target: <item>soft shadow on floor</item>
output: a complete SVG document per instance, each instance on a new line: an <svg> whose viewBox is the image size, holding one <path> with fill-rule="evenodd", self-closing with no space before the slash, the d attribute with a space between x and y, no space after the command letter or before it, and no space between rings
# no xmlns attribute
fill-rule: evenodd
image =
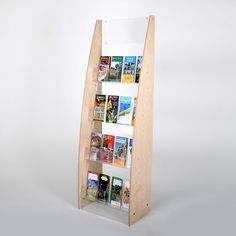
<svg viewBox="0 0 236 236"><path fill-rule="evenodd" d="M73 207L77 209L77 195L78 197L77 188L78 187L77 180L77 163L73 158L68 159L68 162L65 161L67 155L54 155L50 156L41 154L41 156L38 151L38 156L35 158L37 162L32 163L32 170L34 170L34 175L35 185L37 185L44 191L55 196L56 198L66 202ZM58 160L55 160L57 156Z"/></svg>

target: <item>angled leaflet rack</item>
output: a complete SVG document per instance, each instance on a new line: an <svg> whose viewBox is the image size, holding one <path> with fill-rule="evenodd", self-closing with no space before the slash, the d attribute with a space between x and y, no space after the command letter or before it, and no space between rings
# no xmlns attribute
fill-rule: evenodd
<svg viewBox="0 0 236 236"><path fill-rule="evenodd" d="M147 18L143 18L120 20L97 20L96 23L90 52L86 77L84 88L83 104L82 108L80 129L78 191L78 204L79 208L116 220L132 225L149 212L151 205L151 184L152 162L152 143L153 121L153 98L154 76L154 49L155 19L154 15ZM107 174L111 176L117 176L130 180L130 205L128 210L118 209L109 206L98 202L91 202L86 199L87 177L88 171L94 171ZM88 160L91 132L106 133L133 138L133 142L131 168L121 168L105 164L101 162ZM136 120L135 127L95 121L93 119L94 100L96 94L114 94L122 96L128 96L137 97L138 101L136 111ZM127 84L108 82L100 82L97 80L99 65L100 55L110 56L109 55L135 56L142 55L143 57L142 66L139 83Z"/></svg>

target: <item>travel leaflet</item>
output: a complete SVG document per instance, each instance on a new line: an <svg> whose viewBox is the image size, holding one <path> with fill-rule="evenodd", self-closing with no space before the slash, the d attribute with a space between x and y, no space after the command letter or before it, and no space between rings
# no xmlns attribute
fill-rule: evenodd
<svg viewBox="0 0 236 236"><path fill-rule="evenodd" d="M107 163L112 163L113 159L114 144L115 136L111 135L104 134L103 137L103 143L102 148L100 152L100 161Z"/></svg>
<svg viewBox="0 0 236 236"><path fill-rule="evenodd" d="M105 112L106 96L107 95L97 95L96 94L95 99L94 115L93 119L96 120L100 121L104 121Z"/></svg>
<svg viewBox="0 0 236 236"><path fill-rule="evenodd" d="M135 83L139 83L140 74L141 74L142 60L142 56L138 56L137 58L136 71L135 79Z"/></svg>
<svg viewBox="0 0 236 236"><path fill-rule="evenodd" d="M117 123L118 103L119 105L119 96L113 95L108 95L107 103L106 118L106 122L111 123Z"/></svg>
<svg viewBox="0 0 236 236"><path fill-rule="evenodd" d="M112 177L111 191L110 202L111 206L117 207L121 207L122 199L122 190L123 180L117 177Z"/></svg>
<svg viewBox="0 0 236 236"><path fill-rule="evenodd" d="M136 96L133 100L133 105L132 120L131 125L134 126L135 125L136 117L136 111L137 103L137 99Z"/></svg>
<svg viewBox="0 0 236 236"><path fill-rule="evenodd" d="M109 195L110 181L110 176L104 174L100 174L99 176L99 180L98 195L98 200L105 202L108 202Z"/></svg>
<svg viewBox="0 0 236 236"><path fill-rule="evenodd" d="M102 143L102 135L101 133L97 133L93 132L91 133L90 150L90 160L92 160L97 161L95 160L99 159L99 154Z"/></svg>
<svg viewBox="0 0 236 236"><path fill-rule="evenodd" d="M87 184L87 189L86 196L87 194L87 199L91 201L95 201L97 199L98 187L98 175L97 173L92 171L88 171Z"/></svg>
<svg viewBox="0 0 236 236"><path fill-rule="evenodd" d="M127 179L124 183L123 188L123 195L122 202L122 206L127 209L129 208L130 194L130 184L128 180Z"/></svg>
<svg viewBox="0 0 236 236"><path fill-rule="evenodd" d="M124 167L125 165L126 160L127 156L127 152L128 138L117 136L116 135L115 143L115 147L113 161L113 165L121 167Z"/></svg>
<svg viewBox="0 0 236 236"><path fill-rule="evenodd" d="M126 83L134 83L135 79L135 74L136 60L136 56L125 56L124 60L123 73L122 77L121 82Z"/></svg>
<svg viewBox="0 0 236 236"><path fill-rule="evenodd" d="M123 56L112 56L110 68L109 72L109 76L108 76L106 81L113 82L121 82L121 78L123 65Z"/></svg>
<svg viewBox="0 0 236 236"><path fill-rule="evenodd" d="M129 139L128 144L127 154L127 158L125 164L125 166L126 168L130 168L131 166L132 151L133 141L133 139Z"/></svg>
<svg viewBox="0 0 236 236"><path fill-rule="evenodd" d="M117 123L126 125L130 125L131 123L132 117L131 106L132 102L132 98L127 96L122 96L120 97L119 106L119 110Z"/></svg>
<svg viewBox="0 0 236 236"><path fill-rule="evenodd" d="M100 59L99 70L98 77L98 81L102 82L108 79L110 65L111 57L109 56L101 56Z"/></svg>

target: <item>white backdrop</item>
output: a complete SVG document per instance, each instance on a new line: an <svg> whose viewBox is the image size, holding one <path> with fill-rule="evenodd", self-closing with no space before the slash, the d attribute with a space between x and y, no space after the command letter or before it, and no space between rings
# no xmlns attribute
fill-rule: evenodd
<svg viewBox="0 0 236 236"><path fill-rule="evenodd" d="M22 235L77 235L82 233L108 235L114 234L121 235L235 235L235 154L235 119L236 37L235 27L236 17L236 2L231 0L202 0L196 1L152 0L148 1L128 0L113 1L103 0L98 1L34 0L0 0L0 234L5 236ZM156 52L156 76L154 120L153 204L151 213L131 228L76 210L77 186L77 151L83 87L94 24L97 18L122 18L146 16L150 14L157 16Z"/></svg>

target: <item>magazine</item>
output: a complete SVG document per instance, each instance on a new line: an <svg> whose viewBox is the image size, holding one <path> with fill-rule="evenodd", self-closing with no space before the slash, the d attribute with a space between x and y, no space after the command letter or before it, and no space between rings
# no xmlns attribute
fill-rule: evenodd
<svg viewBox="0 0 236 236"><path fill-rule="evenodd" d="M109 75L107 81L114 82L119 82L121 81L121 77L123 64L123 56L112 56L110 69L109 71Z"/></svg>
<svg viewBox="0 0 236 236"><path fill-rule="evenodd" d="M101 56L100 59L99 70L98 77L98 81L102 81L100 82L107 80L108 78L110 63L111 57L109 56Z"/></svg>
<svg viewBox="0 0 236 236"><path fill-rule="evenodd" d="M121 96L120 99L119 104L119 108L118 119L117 123L126 125L130 125L131 123L132 115L131 108L132 98L130 97L125 96Z"/></svg>
<svg viewBox="0 0 236 236"><path fill-rule="evenodd" d="M106 119L106 122L111 123L117 123L118 104L119 100L119 96L111 95L109 95L107 101Z"/></svg>
<svg viewBox="0 0 236 236"><path fill-rule="evenodd" d="M128 139L124 137L122 137L116 136L115 145L114 155L113 159L113 164L116 166L124 167L125 165L126 160L127 156L127 147Z"/></svg>
<svg viewBox="0 0 236 236"><path fill-rule="evenodd" d="M110 176L104 174L100 174L99 179L98 197L99 200L104 202L108 202L109 195L110 181Z"/></svg>
<svg viewBox="0 0 236 236"><path fill-rule="evenodd" d="M102 141L102 135L103 134L99 133L92 132L91 134L90 151L90 160L92 160L97 161L95 160L99 159L99 152L101 147Z"/></svg>
<svg viewBox="0 0 236 236"><path fill-rule="evenodd" d="M92 171L88 171L87 184L87 199L91 201L95 201L97 199L98 187L98 175L97 173Z"/></svg>
<svg viewBox="0 0 236 236"><path fill-rule="evenodd" d="M111 135L104 134L103 137L103 143L102 148L100 152L100 161L108 163L112 163L113 159L114 144L115 136Z"/></svg>
<svg viewBox="0 0 236 236"><path fill-rule="evenodd" d="M139 83L140 73L141 73L142 61L142 56L138 56L137 58L136 73L135 79L135 83Z"/></svg>
<svg viewBox="0 0 236 236"><path fill-rule="evenodd" d="M122 197L122 187L123 183L122 179L116 177L112 177L111 194L110 198L110 202L111 206L120 207L121 207Z"/></svg>
<svg viewBox="0 0 236 236"><path fill-rule="evenodd" d="M94 116L94 120L104 121L105 112L106 96L107 95L96 95L95 100Z"/></svg>
<svg viewBox="0 0 236 236"><path fill-rule="evenodd" d="M122 205L124 208L129 208L130 191L130 184L128 180L124 182L123 190L123 194Z"/></svg>
<svg viewBox="0 0 236 236"><path fill-rule="evenodd" d="M136 56L125 56L124 61L123 73L121 82L126 83L133 83L135 80L135 72L136 60Z"/></svg>

